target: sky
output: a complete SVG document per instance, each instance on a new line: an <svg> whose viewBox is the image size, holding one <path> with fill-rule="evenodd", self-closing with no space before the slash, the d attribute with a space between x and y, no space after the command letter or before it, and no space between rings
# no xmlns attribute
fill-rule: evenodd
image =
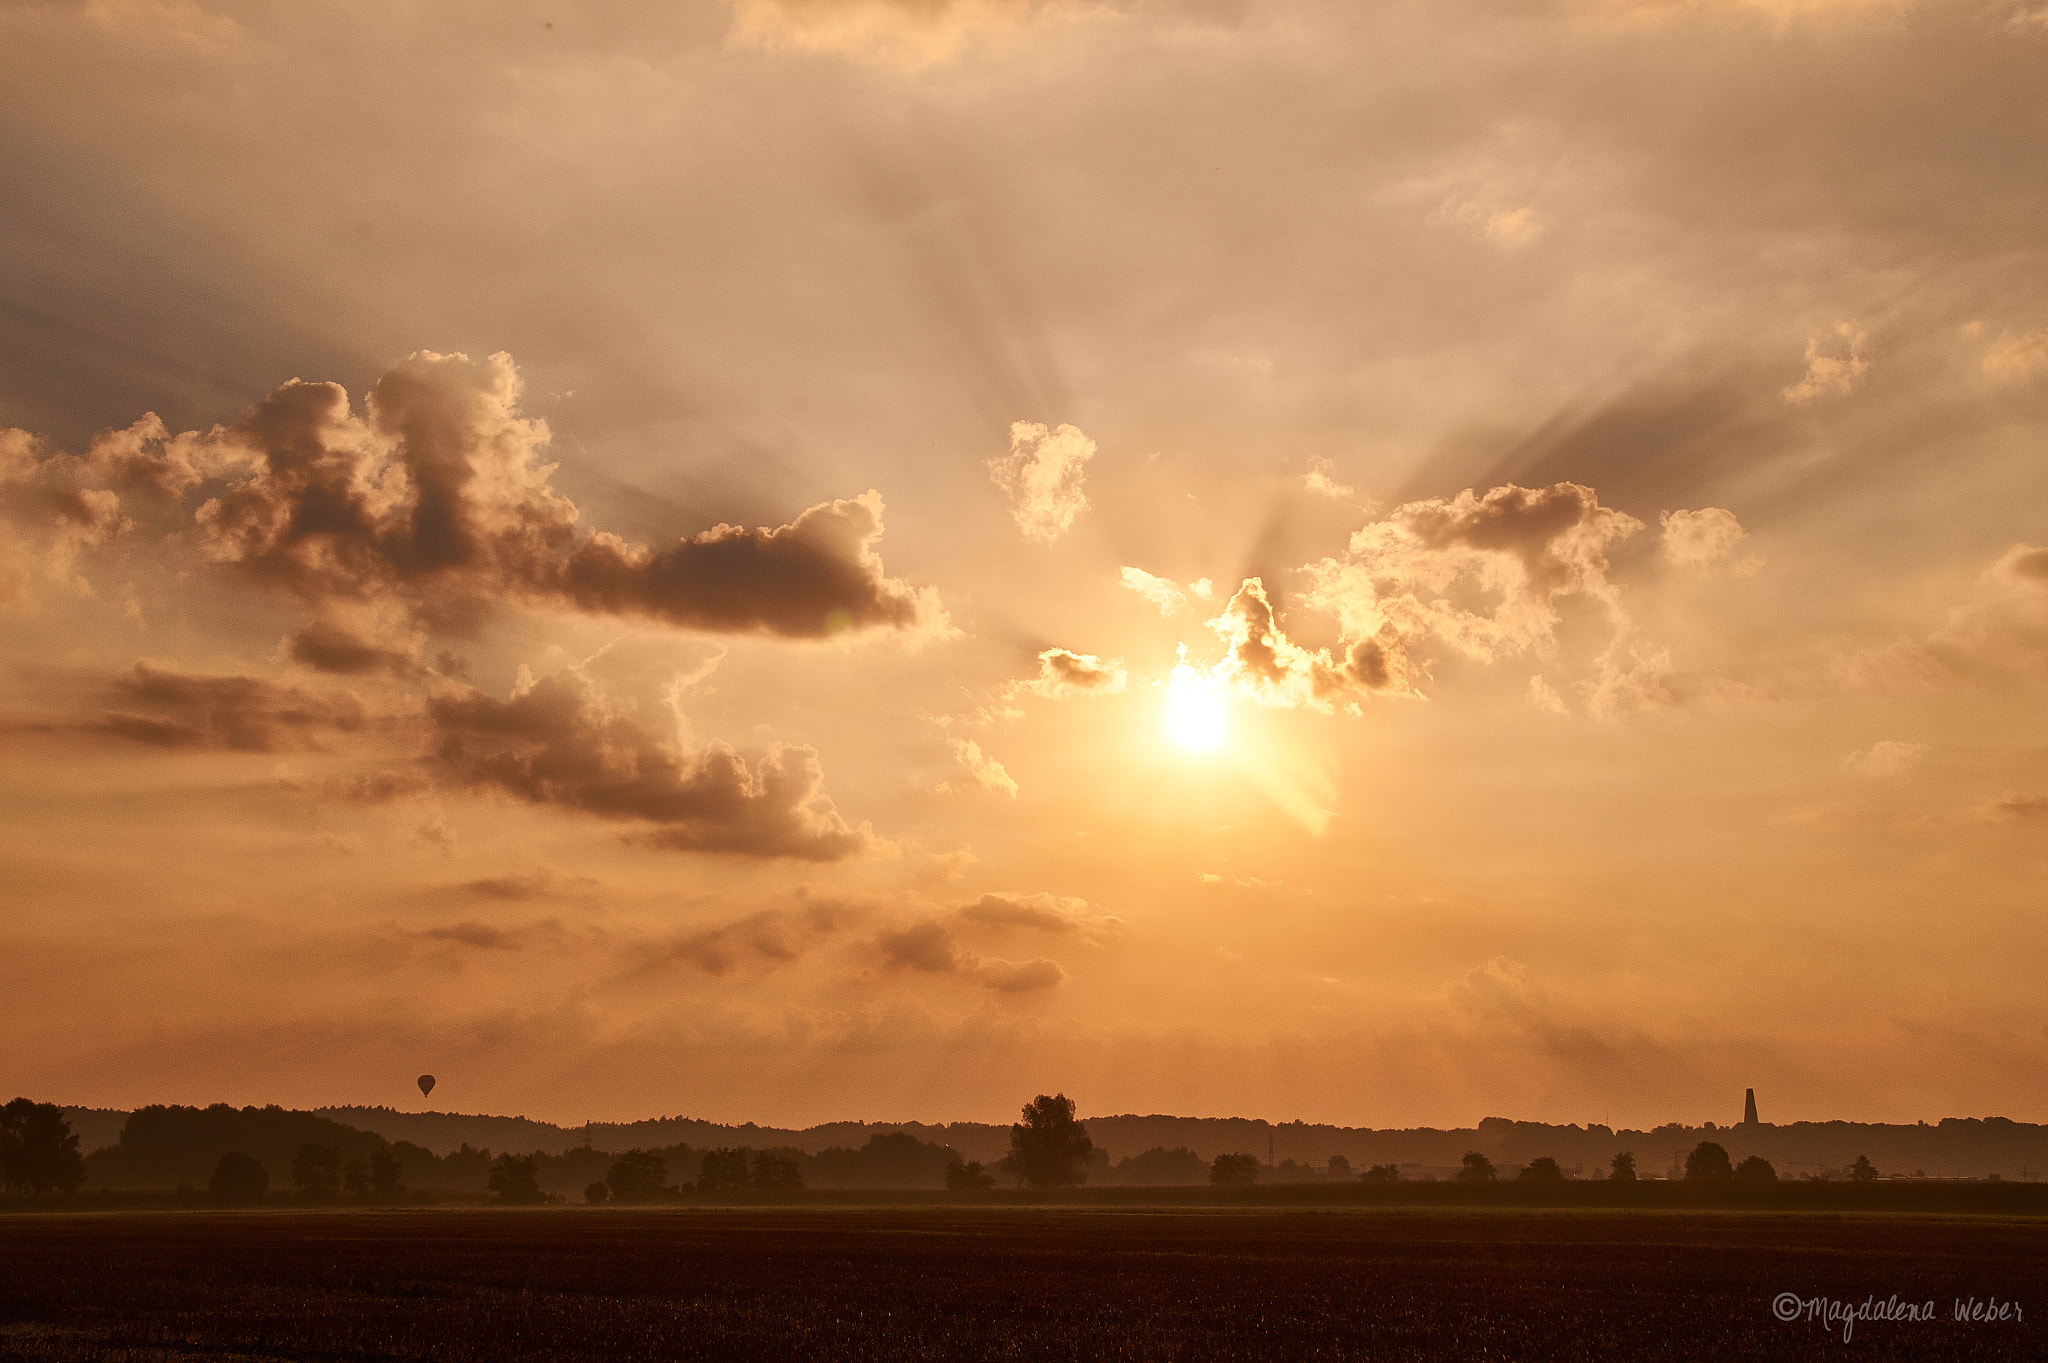
<svg viewBox="0 0 2048 1363"><path fill-rule="evenodd" d="M2048 10L2032 0L444 0L0 0L0 867L0 1087L60 1103L419 1104L414 1075L438 1075L433 1107L561 1120L1008 1120L1035 1092L1065 1091L1083 1111L1231 1115L1376 1126L1736 1120L1752 1086L1766 1120L2047 1119L2048 1010L2037 975L2048 954L2048 247Z"/></svg>

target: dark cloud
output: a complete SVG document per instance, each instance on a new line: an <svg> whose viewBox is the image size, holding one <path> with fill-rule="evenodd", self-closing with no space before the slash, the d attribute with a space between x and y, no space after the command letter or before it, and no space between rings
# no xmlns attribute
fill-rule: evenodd
<svg viewBox="0 0 2048 1363"><path fill-rule="evenodd" d="M140 712L111 709L99 719L75 727L163 747L186 747L252 752L323 749L338 735L357 735L371 726L371 716L361 701L352 694L326 695L252 676L187 673L140 661L130 675L116 680L115 689L125 702L142 707Z"/></svg>
<svg viewBox="0 0 2048 1363"><path fill-rule="evenodd" d="M459 788L496 790L522 800L645 825L644 839L657 846L829 861L851 856L871 844L868 830L849 827L824 793L822 771L814 749L774 745L751 766L729 747L716 741L690 753L678 741L665 743L627 718L611 713L574 673L545 678L507 702L471 690L429 702L430 768L440 783Z"/></svg>
<svg viewBox="0 0 2048 1363"><path fill-rule="evenodd" d="M472 920L424 930L417 934L421 939L489 950L518 950L532 945L560 941L564 931L558 921L551 919L515 927L503 927Z"/></svg>
<svg viewBox="0 0 2048 1363"><path fill-rule="evenodd" d="M796 908L764 910L733 922L677 934L649 948L645 954L643 973L679 966L719 977L754 967L769 969L795 961L867 915L867 906L851 900L804 895Z"/></svg>
<svg viewBox="0 0 2048 1363"><path fill-rule="evenodd" d="M432 625L464 628L502 599L648 618L692 629L812 638L863 628L909 629L939 619L934 598L887 577L873 547L882 534L882 500L875 492L813 507L785 526L752 530L723 524L663 550L632 544L610 533L578 535L578 509L549 485L554 466L538 462L550 436L544 423L519 416L521 384L507 355L481 362L422 351L386 373L369 393L365 417L354 416L339 384L293 382L275 391L233 427L213 436L220 464L239 463L247 473L197 510L207 555L313 602L394 602ZM375 666L376 660L357 653L356 666Z"/></svg>

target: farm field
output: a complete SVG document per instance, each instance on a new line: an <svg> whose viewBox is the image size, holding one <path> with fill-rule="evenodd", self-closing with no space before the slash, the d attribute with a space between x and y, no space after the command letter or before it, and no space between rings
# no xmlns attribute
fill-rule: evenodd
<svg viewBox="0 0 2048 1363"><path fill-rule="evenodd" d="M736 1209L495 1209L44 1214L0 1217L0 1360L395 1359L1504 1359L2041 1358L2048 1221L2026 1218L1428 1208L1315 1210L795 1207ZM1873 1297L1935 1302L1936 1321L1858 1323L1849 1344L1814 1322L1777 1320L1771 1303L1782 1292L1854 1303ZM2016 1301L2026 1318L1998 1323L1953 1321L1954 1299Z"/></svg>

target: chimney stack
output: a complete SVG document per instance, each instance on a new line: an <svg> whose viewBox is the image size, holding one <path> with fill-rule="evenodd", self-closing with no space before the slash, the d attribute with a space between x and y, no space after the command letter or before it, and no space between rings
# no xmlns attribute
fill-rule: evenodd
<svg viewBox="0 0 2048 1363"><path fill-rule="evenodd" d="M1746 1126L1759 1125L1754 1089L1750 1088L1746 1090L1744 1122Z"/></svg>

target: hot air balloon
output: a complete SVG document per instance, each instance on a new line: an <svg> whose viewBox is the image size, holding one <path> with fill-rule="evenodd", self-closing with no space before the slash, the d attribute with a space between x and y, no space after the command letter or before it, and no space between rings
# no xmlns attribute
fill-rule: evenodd
<svg viewBox="0 0 2048 1363"><path fill-rule="evenodd" d="M435 1077L430 1074L422 1074L416 1082L424 1098L430 1094L436 1082Z"/></svg>

